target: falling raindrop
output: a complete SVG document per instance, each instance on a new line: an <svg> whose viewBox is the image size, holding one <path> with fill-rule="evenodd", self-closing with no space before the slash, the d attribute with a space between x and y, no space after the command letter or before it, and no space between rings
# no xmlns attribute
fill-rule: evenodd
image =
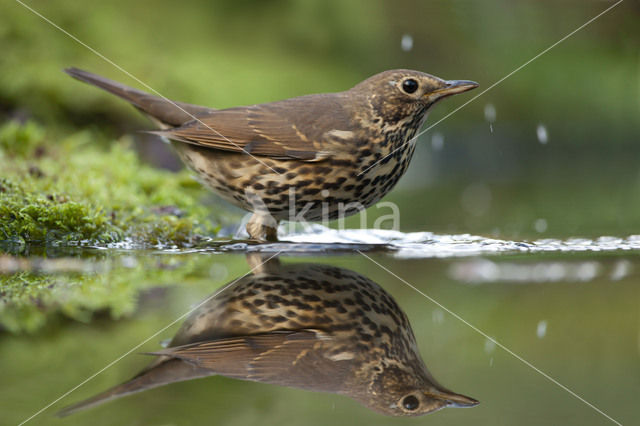
<svg viewBox="0 0 640 426"><path fill-rule="evenodd" d="M492 353L495 349L496 345L494 340L488 339L485 340L484 349L485 353L490 354L488 353Z"/></svg>
<svg viewBox="0 0 640 426"><path fill-rule="evenodd" d="M484 108L484 112L485 120L491 123L495 122L496 118L496 110L494 105L490 103L486 104Z"/></svg>
<svg viewBox="0 0 640 426"><path fill-rule="evenodd" d="M439 151L443 148L444 140L444 135L441 133L437 132L432 135L431 141L432 149L435 151Z"/></svg>
<svg viewBox="0 0 640 426"><path fill-rule="evenodd" d="M537 127L536 131L538 140L541 144L546 144L548 141L548 133L546 128L547 127L540 123Z"/></svg>
<svg viewBox="0 0 640 426"><path fill-rule="evenodd" d="M541 339L545 337L547 329L547 321L543 320L537 324L537 328L536 333L537 337Z"/></svg>
<svg viewBox="0 0 640 426"><path fill-rule="evenodd" d="M413 40L412 36L408 34L404 34L402 37L401 42L401 49L406 52L412 50L413 46Z"/></svg>
<svg viewBox="0 0 640 426"><path fill-rule="evenodd" d="M542 233L546 231L548 226L546 219L540 218L534 222L534 228L538 233Z"/></svg>
<svg viewBox="0 0 640 426"><path fill-rule="evenodd" d="M485 120L490 123L489 124L490 132L493 133L493 123L495 122L496 118L496 110L494 105L490 103L485 105L484 110L484 114Z"/></svg>
<svg viewBox="0 0 640 426"><path fill-rule="evenodd" d="M444 322L444 312L440 309L436 309L432 311L432 319L433 323L440 324Z"/></svg>

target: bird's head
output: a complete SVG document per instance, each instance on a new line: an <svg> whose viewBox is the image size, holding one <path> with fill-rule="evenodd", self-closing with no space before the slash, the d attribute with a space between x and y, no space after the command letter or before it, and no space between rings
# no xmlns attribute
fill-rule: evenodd
<svg viewBox="0 0 640 426"><path fill-rule="evenodd" d="M358 95L361 99L366 99L373 109L373 114L388 122L396 122L413 115L426 113L427 109L435 103L443 98L470 90L478 86L476 82L463 80L444 80L426 73L410 70L399 69L382 72L373 76L353 87L351 91Z"/></svg>
<svg viewBox="0 0 640 426"><path fill-rule="evenodd" d="M421 416L448 407L471 407L477 405L478 401L472 398L452 392L437 383L426 370L421 368L417 371L411 371L395 366L388 366L380 371L369 385L366 394L354 396L357 400L369 408L382 414L393 416Z"/></svg>

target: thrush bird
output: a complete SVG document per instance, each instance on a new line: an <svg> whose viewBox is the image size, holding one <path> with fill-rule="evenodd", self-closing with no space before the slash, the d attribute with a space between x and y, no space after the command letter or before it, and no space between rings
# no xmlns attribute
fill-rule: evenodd
<svg viewBox="0 0 640 426"><path fill-rule="evenodd" d="M71 68L64 70L73 77L101 88L126 100L153 119L163 130L154 132L170 140L184 163L199 175L202 181L226 200L253 213L247 225L248 236L257 240L277 240L277 223L281 220L307 221L328 220L356 213L375 203L390 191L407 169L415 147L414 137L425 121L429 108L443 98L475 88L477 83L469 81L446 81L422 72L400 69L379 73L343 92L302 96L275 102L220 110L167 100L78 69Z"/></svg>
<svg viewBox="0 0 640 426"><path fill-rule="evenodd" d="M281 265L275 258L253 273L233 282L209 298L187 318L167 348L155 353L158 358L131 380L89 399L62 410L58 415L66 415L116 398L175 382L213 375L346 395L382 414L396 416L418 416L449 406L466 407L476 405L476 400L450 391L438 384L428 371L419 354L415 338L406 315L388 293L375 283L355 272L332 266L311 264Z"/></svg>

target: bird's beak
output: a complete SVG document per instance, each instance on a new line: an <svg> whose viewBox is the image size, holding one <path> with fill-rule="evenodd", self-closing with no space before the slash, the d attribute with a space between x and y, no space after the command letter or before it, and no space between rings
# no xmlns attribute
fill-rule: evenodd
<svg viewBox="0 0 640 426"><path fill-rule="evenodd" d="M477 82L462 80L451 80L442 82L444 83L442 87L426 94L424 94L432 100L440 99L449 96L467 91L475 88L479 86Z"/></svg>
<svg viewBox="0 0 640 426"><path fill-rule="evenodd" d="M471 407L479 404L480 402L470 397L459 394L446 390L438 390L434 389L424 393L428 398L438 400L442 402L443 406L458 407Z"/></svg>

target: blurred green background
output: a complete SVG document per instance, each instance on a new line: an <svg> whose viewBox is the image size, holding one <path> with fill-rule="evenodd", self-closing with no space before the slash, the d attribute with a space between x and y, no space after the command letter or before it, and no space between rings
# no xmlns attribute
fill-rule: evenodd
<svg viewBox="0 0 640 426"><path fill-rule="evenodd" d="M271 101L304 94L344 90L375 73L392 68L414 68L448 79L471 79L482 87L439 104L430 115L428 126L480 93L610 6L612 1L437 0L431 1L158 0L83 2L52 0L24 0L26 4L168 98L220 108ZM385 200L399 204L402 230L478 234L512 240L640 235L640 2L626 0L423 135L407 175ZM4 329L0 338L0 401L13 409L0 416L0 424L17 424L168 323L219 285L248 270L240 256L78 250L70 255L88 260L91 272L49 274L28 271L0 276L0 319ZM474 286L451 272L462 260L400 260L379 256L378 260L554 377L626 425L639 417L634 397L640 392L638 258L634 252L604 255L510 255L492 259L507 265L519 262L545 271L559 261L564 269L592 261L604 272L588 282L562 278L550 283L500 281ZM107 153L112 140L130 134L143 163L176 171L182 166L164 144L136 132L153 126L127 104L70 78L60 70L73 65L142 89L136 81L18 3L8 0L0 4L0 121L36 122L46 133L45 142L53 146L82 130L84 147L95 145ZM397 421L404 424L609 424L607 420L432 305L360 256L316 260L349 267L380 283L407 309L428 367L444 385L482 400L482 405L470 410L446 410L428 418ZM348 399L215 378L160 389L61 421L52 417L53 408L34 419L32 424L329 424L390 424L391 420L368 411ZM111 385L133 374L146 361L131 355L54 408ZM68 257L70 253L50 247L23 251L32 258ZM610 273L619 260L632 272L619 279ZM550 327L546 338L535 336L541 320ZM170 330L140 349L153 351ZM370 208L369 220L387 212ZM34 296L23 283L38 285ZM58 155L59 169L68 163Z"/></svg>

